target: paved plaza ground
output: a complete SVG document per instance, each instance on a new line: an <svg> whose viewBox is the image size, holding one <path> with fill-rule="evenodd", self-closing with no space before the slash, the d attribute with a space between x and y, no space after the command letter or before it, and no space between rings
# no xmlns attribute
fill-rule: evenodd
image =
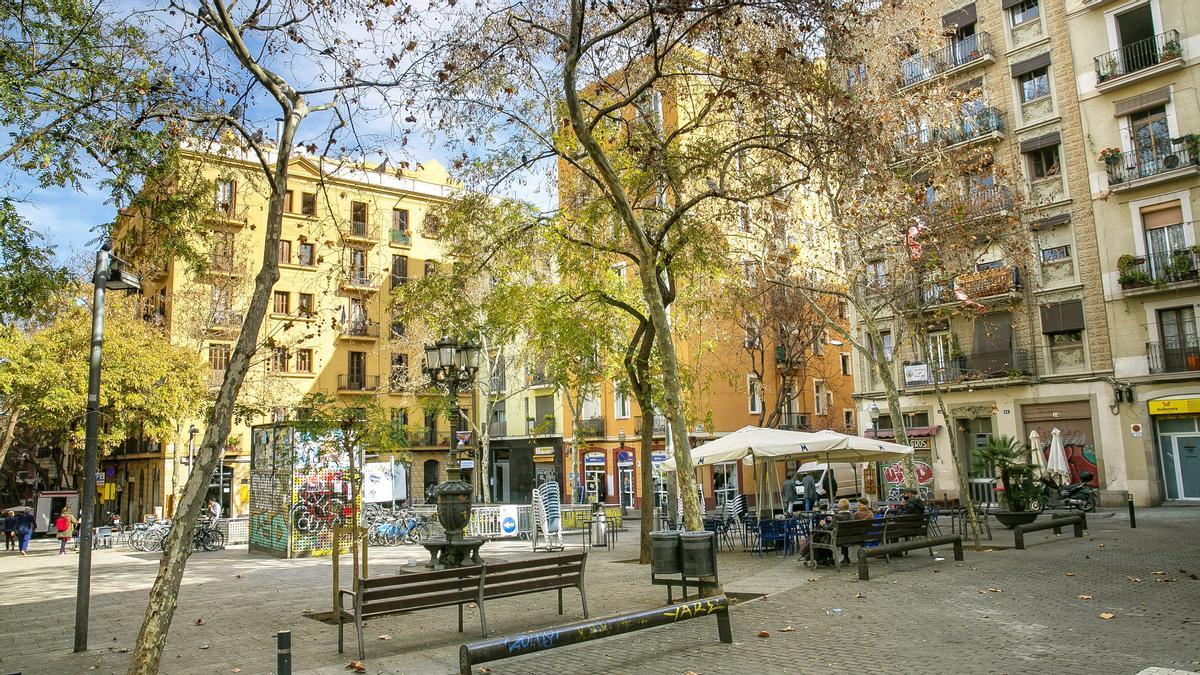
<svg viewBox="0 0 1200 675"><path fill-rule="evenodd" d="M727 590L749 598L733 608L734 645L720 644L714 619L702 619L486 665L491 673L865 673L1137 673L1152 667L1200 672L1200 508L1141 509L1136 530L1119 514L1096 514L1086 539L1031 533L1028 551L1011 550L1011 533L998 527L992 551L967 550L965 562L955 563L947 546L935 561L922 551L890 565L873 561L871 582L859 582L853 570L806 569L792 559L723 552L718 565ZM292 629L295 673L344 673L354 653L336 654L336 629L303 614L330 609L330 559L282 560L247 553L243 547L191 557L162 666L162 673L272 673L275 665L275 630ZM27 558L0 552L0 673L124 672L159 556L118 550L97 552L94 565L90 652L71 654L76 557L58 557L53 542L35 542L35 553ZM457 646L480 637L477 612L468 611L466 633L457 633L457 611L447 608L373 620L366 625L368 673L457 673ZM664 605L665 589L650 586L648 568L627 562L636 555L636 536L624 532L615 551L592 550L587 565L588 601L593 617ZM583 619L576 593L566 591L566 616L558 617L553 592L488 602L488 618L494 636ZM403 547L371 550L371 576L385 574L424 555L423 550ZM526 542L492 542L485 547L487 558L513 560L531 555Z"/></svg>

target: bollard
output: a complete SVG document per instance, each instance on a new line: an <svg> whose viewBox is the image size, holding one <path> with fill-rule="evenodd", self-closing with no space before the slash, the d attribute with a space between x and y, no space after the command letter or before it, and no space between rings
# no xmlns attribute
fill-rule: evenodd
<svg viewBox="0 0 1200 675"><path fill-rule="evenodd" d="M291 675L292 671L291 642L291 631L279 631L277 634L277 675Z"/></svg>
<svg viewBox="0 0 1200 675"><path fill-rule="evenodd" d="M1136 520L1134 499L1131 493L1127 493L1127 508L1128 506L1130 525L1131 529L1136 529Z"/></svg>

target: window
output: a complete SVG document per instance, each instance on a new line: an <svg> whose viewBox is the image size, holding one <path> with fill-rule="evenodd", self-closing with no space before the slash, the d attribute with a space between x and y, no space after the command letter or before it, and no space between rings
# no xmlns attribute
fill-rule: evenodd
<svg viewBox="0 0 1200 675"><path fill-rule="evenodd" d="M315 216L317 210L316 201L317 201L315 193L303 192L301 196L301 214L307 216Z"/></svg>
<svg viewBox="0 0 1200 675"><path fill-rule="evenodd" d="M436 275L438 266L438 262L431 260L426 260L424 263L424 275L428 277Z"/></svg>
<svg viewBox="0 0 1200 675"><path fill-rule="evenodd" d="M1011 24L1014 27L1039 18L1040 14L1040 9L1039 0L1024 0L1017 4L1008 8Z"/></svg>
<svg viewBox="0 0 1200 675"><path fill-rule="evenodd" d="M879 259L878 261L868 262L866 266L867 285L871 288L878 289L882 289L887 287L887 262Z"/></svg>
<svg viewBox="0 0 1200 675"><path fill-rule="evenodd" d="M405 209L393 209L392 214L392 230L397 232L408 233L409 231L409 210Z"/></svg>
<svg viewBox="0 0 1200 675"><path fill-rule="evenodd" d="M359 226L365 229L367 222L367 203L354 201L351 204L351 211L352 209L351 219L352 225Z"/></svg>
<svg viewBox="0 0 1200 675"><path fill-rule="evenodd" d="M393 353L391 357L390 384L392 388L402 388L408 384L409 368L408 354L404 353Z"/></svg>
<svg viewBox="0 0 1200 675"><path fill-rule="evenodd" d="M849 319L849 305L847 301L843 300L839 300L837 303L837 315L838 319Z"/></svg>
<svg viewBox="0 0 1200 675"><path fill-rule="evenodd" d="M594 388L587 388L581 393L580 417L584 420L596 419L602 417L601 404L597 392Z"/></svg>
<svg viewBox="0 0 1200 675"><path fill-rule="evenodd" d="M313 353L312 349L300 349L295 352L296 360L296 372L305 373L309 373L313 372Z"/></svg>
<svg viewBox="0 0 1200 675"><path fill-rule="evenodd" d="M210 367L215 371L224 371L228 366L231 351L229 344L210 344L208 352Z"/></svg>
<svg viewBox="0 0 1200 675"><path fill-rule="evenodd" d="M828 332L824 331L815 338L813 346L813 351L815 355L824 355L824 346L828 343L829 339Z"/></svg>
<svg viewBox="0 0 1200 675"><path fill-rule="evenodd" d="M284 195L283 204L283 211L286 213L290 213L294 212L293 209L294 191L290 190L286 190Z"/></svg>
<svg viewBox="0 0 1200 675"><path fill-rule="evenodd" d="M273 350L271 362L271 370L275 372L288 372L288 367L289 355L286 347L277 347Z"/></svg>
<svg viewBox="0 0 1200 675"><path fill-rule="evenodd" d="M1152 108L1131 114L1128 118L1130 136L1139 167L1145 167L1140 175L1153 175L1156 169L1161 171L1158 162L1172 153L1172 146L1168 124L1165 105L1160 105Z"/></svg>
<svg viewBox="0 0 1200 675"><path fill-rule="evenodd" d="M315 265L314 245L310 243L299 243L296 261L296 265L311 267Z"/></svg>
<svg viewBox="0 0 1200 675"><path fill-rule="evenodd" d="M1042 263L1047 264L1068 260L1071 256L1071 246L1069 244L1042 249L1041 253Z"/></svg>
<svg viewBox="0 0 1200 675"><path fill-rule="evenodd" d="M1034 180L1058 176L1060 172L1059 159L1059 147L1055 145L1050 147L1042 148L1025 153L1028 165L1030 179Z"/></svg>
<svg viewBox="0 0 1200 675"><path fill-rule="evenodd" d="M392 289L407 282L408 272L408 260L407 256L399 255L392 255L390 275Z"/></svg>
<svg viewBox="0 0 1200 675"><path fill-rule="evenodd" d="M751 374L747 376L748 407L748 412L752 414L761 414L763 410L762 390L762 386L761 382L756 375Z"/></svg>
<svg viewBox="0 0 1200 675"><path fill-rule="evenodd" d="M290 293L286 291L274 291L273 296L273 312L277 314L290 314Z"/></svg>
<svg viewBox="0 0 1200 675"><path fill-rule="evenodd" d="M893 350L893 337L891 331L882 331L880 334L880 342L882 346L883 358L886 361L891 361Z"/></svg>
<svg viewBox="0 0 1200 675"><path fill-rule="evenodd" d="M983 261L976 263L975 267L977 272L981 272L999 269L1004 266L1004 260Z"/></svg>
<svg viewBox="0 0 1200 675"><path fill-rule="evenodd" d="M843 426L847 431L855 429L854 418L854 411L851 409L843 409Z"/></svg>
<svg viewBox="0 0 1200 675"><path fill-rule="evenodd" d="M749 349L762 349L761 328L757 319L749 315L744 315L744 332L743 347Z"/></svg>
<svg viewBox="0 0 1200 675"><path fill-rule="evenodd" d="M851 375L851 355L847 353L841 353L840 356L841 374L846 375Z"/></svg>
<svg viewBox="0 0 1200 675"><path fill-rule="evenodd" d="M215 204L216 209L223 214L230 215L233 211L235 207L236 193L236 185L235 181L226 179L216 181Z"/></svg>
<svg viewBox="0 0 1200 675"><path fill-rule="evenodd" d="M1024 74L1018 77L1018 83L1020 87L1022 103L1028 103L1045 97L1050 95L1050 87L1048 75L1048 67L1041 67Z"/></svg>
<svg viewBox="0 0 1200 675"><path fill-rule="evenodd" d="M619 384L614 386L614 419L628 419L630 416L630 398L627 389L623 386Z"/></svg>
<svg viewBox="0 0 1200 675"><path fill-rule="evenodd" d="M280 240L278 244L278 262L281 264L290 264L291 260L291 255L292 245L291 241L285 240Z"/></svg>
<svg viewBox="0 0 1200 675"><path fill-rule="evenodd" d="M1198 349L1195 316L1193 306L1158 310L1159 334L1161 342L1159 346L1160 364L1154 364L1154 349L1151 350L1151 372L1177 372L1195 370L1200 366L1200 349Z"/></svg>
<svg viewBox="0 0 1200 675"><path fill-rule="evenodd" d="M827 401L829 394L828 390L824 381L818 380L814 380L814 413L819 416L828 414Z"/></svg>
<svg viewBox="0 0 1200 675"><path fill-rule="evenodd" d="M314 295L310 293L298 293L298 314L301 316L311 316L315 315L315 310Z"/></svg>
<svg viewBox="0 0 1200 675"><path fill-rule="evenodd" d="M860 63L847 68L847 87L848 91L853 92L861 85L865 83L867 76L867 68L864 63Z"/></svg>
<svg viewBox="0 0 1200 675"><path fill-rule="evenodd" d="M713 492L717 507L720 507L737 496L738 492L737 461L712 465L713 477Z"/></svg>
<svg viewBox="0 0 1200 675"><path fill-rule="evenodd" d="M212 232L212 240L211 263L213 268L217 270L229 271L233 269L234 249L234 234L231 232Z"/></svg>
<svg viewBox="0 0 1200 675"><path fill-rule="evenodd" d="M391 335L393 339L403 337L405 334L405 325L402 321L394 320L391 324Z"/></svg>

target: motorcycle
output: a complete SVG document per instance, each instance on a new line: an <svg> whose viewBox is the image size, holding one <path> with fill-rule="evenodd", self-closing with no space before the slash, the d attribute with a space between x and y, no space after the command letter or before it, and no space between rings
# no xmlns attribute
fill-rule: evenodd
<svg viewBox="0 0 1200 675"><path fill-rule="evenodd" d="M1094 488L1089 484L1093 477L1090 472L1084 471L1080 473L1080 481L1063 486L1059 486L1052 480L1045 478L1041 479L1042 494L1039 498L1031 502L1030 507L1032 511L1040 512L1046 509L1059 508L1078 509L1084 512L1093 512L1096 507L1096 497Z"/></svg>

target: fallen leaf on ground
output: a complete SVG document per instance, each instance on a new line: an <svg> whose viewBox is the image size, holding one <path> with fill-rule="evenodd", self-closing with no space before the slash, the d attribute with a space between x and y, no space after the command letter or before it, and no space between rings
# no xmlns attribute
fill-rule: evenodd
<svg viewBox="0 0 1200 675"><path fill-rule="evenodd" d="M940 570L936 569L932 570L933 573L940 573Z"/></svg>
<svg viewBox="0 0 1200 675"><path fill-rule="evenodd" d="M346 666L346 670L351 670L357 672L366 672L366 668L362 661L353 660Z"/></svg>
<svg viewBox="0 0 1200 675"><path fill-rule="evenodd" d="M472 609L477 607L477 604L473 602L467 604L467 607Z"/></svg>
<svg viewBox="0 0 1200 675"><path fill-rule="evenodd" d="M130 650L127 648L122 647L117 650L118 653L128 653Z"/></svg>
<svg viewBox="0 0 1200 675"><path fill-rule="evenodd" d="M389 635L380 635L376 638L379 640L389 640L393 638Z"/></svg>
<svg viewBox="0 0 1200 675"><path fill-rule="evenodd" d="M236 667L232 669L231 672L235 673L239 673L242 672L242 669Z"/></svg>
<svg viewBox="0 0 1200 675"><path fill-rule="evenodd" d="M1002 592L1001 589L997 588L988 588L987 591L989 592L993 592L997 593Z"/></svg>
<svg viewBox="0 0 1200 675"><path fill-rule="evenodd" d="M1097 545L1098 548L1104 548L1105 546L1106 545L1102 543Z"/></svg>
<svg viewBox="0 0 1200 675"><path fill-rule="evenodd" d="M205 644L199 646L199 649L204 650L206 650L210 648L210 645Z"/></svg>
<svg viewBox="0 0 1200 675"><path fill-rule="evenodd" d="M1108 612L1104 612L1099 614L1099 618L1107 620L1114 618L1115 614Z"/></svg>
<svg viewBox="0 0 1200 675"><path fill-rule="evenodd" d="M1076 596L1079 598L1078 599L1087 601L1092 599L1092 595L1081 595L1083 594Z"/></svg>
<svg viewBox="0 0 1200 675"><path fill-rule="evenodd" d="M764 630L765 631L759 631L757 635L757 636L761 638L766 638L770 636L769 632Z"/></svg>
<svg viewBox="0 0 1200 675"><path fill-rule="evenodd" d="M203 618L199 618L195 620L194 625L204 625L205 623L204 619Z"/></svg>
<svg viewBox="0 0 1200 675"><path fill-rule="evenodd" d="M865 598L865 596L862 592L858 593L854 596L857 599Z"/></svg>
<svg viewBox="0 0 1200 675"><path fill-rule="evenodd" d="M1141 582L1142 580L1143 579L1136 577L1131 576L1127 577L1127 579L1132 582Z"/></svg>
<svg viewBox="0 0 1200 675"><path fill-rule="evenodd" d="M301 610L303 614L313 613L311 612L315 611L311 608L305 608Z"/></svg>
<svg viewBox="0 0 1200 675"><path fill-rule="evenodd" d="M688 671L683 675L699 675L699 674L692 671Z"/></svg>
<svg viewBox="0 0 1200 675"><path fill-rule="evenodd" d="M1152 574L1156 576L1162 576L1166 575L1166 571L1154 571Z"/></svg>
<svg viewBox="0 0 1200 675"><path fill-rule="evenodd" d="M818 578L809 578L808 580L809 582L813 582L818 581Z"/></svg>
<svg viewBox="0 0 1200 675"><path fill-rule="evenodd" d="M1175 579L1167 578L1156 578L1155 581L1158 582L1171 582L1175 581Z"/></svg>
<svg viewBox="0 0 1200 675"><path fill-rule="evenodd" d="M1073 572L1065 572L1064 575L1070 577L1075 576L1075 573Z"/></svg>
<svg viewBox="0 0 1200 675"><path fill-rule="evenodd" d="M240 575L235 575L236 580L237 579L241 579L242 577L242 575L238 574Z"/></svg>
<svg viewBox="0 0 1200 675"><path fill-rule="evenodd" d="M481 673L491 673L491 672L490 668L484 667L480 667L478 672Z"/></svg>
<svg viewBox="0 0 1200 675"><path fill-rule="evenodd" d="M791 626L787 626L781 629L780 628L780 632L794 632L797 630L793 627Z"/></svg>

